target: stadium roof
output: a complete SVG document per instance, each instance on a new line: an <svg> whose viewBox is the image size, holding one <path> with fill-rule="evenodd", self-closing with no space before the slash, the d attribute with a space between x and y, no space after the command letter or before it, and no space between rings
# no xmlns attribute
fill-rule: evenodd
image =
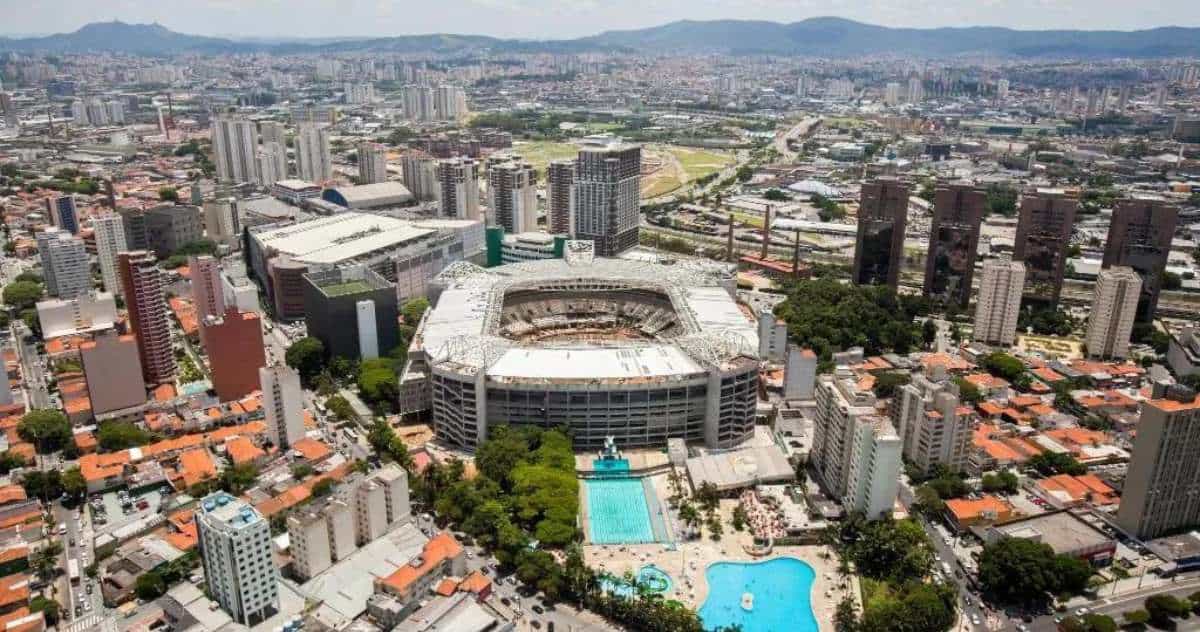
<svg viewBox="0 0 1200 632"><path fill-rule="evenodd" d="M443 289L435 306L426 317L418 339L433 364L446 363L458 372L473 373L484 369L490 377L504 381L577 380L630 380L683 378L705 372L709 365L721 366L738 357L757 358L757 332L753 323L740 311L726 287L732 280L727 266L695 260L665 265L651 262L596 258L576 266L561 259L532 261L485 269L462 261L449 266L435 280ZM630 289L654 290L668 296L678 316L682 335L670 340L635 340L592 343L584 341L553 342L541 344L516 342L500 335L504 294L510 290L571 287L581 284L614 292Z"/></svg>
<svg viewBox="0 0 1200 632"><path fill-rule="evenodd" d="M322 195L322 199L348 208L357 209L374 208L400 205L410 202L414 199L412 194L402 183L395 181L386 182L356 186L338 187L325 190Z"/></svg>
<svg viewBox="0 0 1200 632"><path fill-rule="evenodd" d="M288 255L296 261L311 264L335 264L375 252L392 249L427 237L437 232L432 228L419 227L410 222L379 215L350 212L256 232L252 238L275 253Z"/></svg>

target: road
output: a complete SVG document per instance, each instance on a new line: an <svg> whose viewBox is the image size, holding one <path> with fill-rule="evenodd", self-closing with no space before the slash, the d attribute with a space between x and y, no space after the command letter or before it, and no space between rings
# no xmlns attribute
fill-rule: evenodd
<svg viewBox="0 0 1200 632"><path fill-rule="evenodd" d="M80 576L77 582L72 582L65 572L62 583L63 589L60 594L67 598L63 601L63 617L84 629L91 627L87 622L99 623L107 614L98 584L86 576L86 569L95 559L93 546L94 533L88 513L82 506L79 510L71 510L64 507L59 503L55 503L52 509L57 525L65 524L67 528L66 532L61 538L64 554L63 568L67 569L67 560L73 559L78 566ZM94 586L90 593L86 588L89 584Z"/></svg>
<svg viewBox="0 0 1200 632"><path fill-rule="evenodd" d="M30 337L25 344L19 341L15 342L22 368L23 383L27 394L29 408L45 408L50 406L51 400L47 385L47 380L44 363L45 359L39 356L36 346Z"/></svg>
<svg viewBox="0 0 1200 632"><path fill-rule="evenodd" d="M798 153L788 148L788 141L800 138L809 135L821 121L821 117L810 117L801 121L786 131L778 134L774 141L774 147L785 161L789 161L794 160Z"/></svg>

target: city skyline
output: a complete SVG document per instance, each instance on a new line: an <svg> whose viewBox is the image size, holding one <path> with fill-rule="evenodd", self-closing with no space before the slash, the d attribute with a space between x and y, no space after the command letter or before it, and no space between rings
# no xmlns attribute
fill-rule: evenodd
<svg viewBox="0 0 1200 632"><path fill-rule="evenodd" d="M856 4L839 0L809 1L763 0L735 4L713 0L698 2L671 0L642 3L624 0L606 3L589 2L553 3L542 0L455 0L424 6L415 12L399 3L355 1L334 4L323 0L304 0L286 5L270 0L230 2L224 0L194 1L163 5L142 0L124 1L118 13L112 6L69 0L53 5L29 6L6 0L0 3L7 24L0 36L23 37L72 32L88 23L120 20L137 23L158 23L179 32L227 38L328 39L446 33L489 35L494 37L552 40L591 36L608 31L650 28L682 20L751 20L791 23L813 18L835 17L892 28L997 27L1024 30L1133 30L1169 26L1200 26L1200 13L1182 1L1159 2L1149 6L1134 6L1114 0L1049 2L1042 0L990 0L974 4L935 0L932 6L882 0Z"/></svg>

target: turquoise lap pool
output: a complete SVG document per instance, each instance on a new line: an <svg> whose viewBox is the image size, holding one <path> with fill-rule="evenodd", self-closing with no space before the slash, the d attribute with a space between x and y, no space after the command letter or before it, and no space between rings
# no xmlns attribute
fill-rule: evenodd
<svg viewBox="0 0 1200 632"><path fill-rule="evenodd" d="M698 613L706 630L740 625L743 632L773 632L785 630L791 632L818 632L818 625L811 606L811 591L815 576L813 569L806 563L798 559L785 557L754 563L719 562L709 565L706 571L708 596Z"/></svg>
<svg viewBox="0 0 1200 632"><path fill-rule="evenodd" d="M635 478L622 477L586 480L588 541L597 544L622 544L655 542L655 538L642 481Z"/></svg>

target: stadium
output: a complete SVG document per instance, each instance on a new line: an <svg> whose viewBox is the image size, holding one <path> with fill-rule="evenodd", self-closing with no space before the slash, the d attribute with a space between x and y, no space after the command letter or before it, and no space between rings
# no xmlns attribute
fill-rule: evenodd
<svg viewBox="0 0 1200 632"><path fill-rule="evenodd" d="M402 381L405 391L430 413L438 439L469 451L486 438L489 426L508 424L568 428L578 450L599 450L609 435L623 448L662 447L673 437L721 448L741 443L753 433L757 388L757 329L732 298L735 281L729 266L698 261L659 263L619 259L602 259L568 252L568 258L525 262L486 269L464 262L452 264L433 282L434 304L419 327Z"/></svg>

